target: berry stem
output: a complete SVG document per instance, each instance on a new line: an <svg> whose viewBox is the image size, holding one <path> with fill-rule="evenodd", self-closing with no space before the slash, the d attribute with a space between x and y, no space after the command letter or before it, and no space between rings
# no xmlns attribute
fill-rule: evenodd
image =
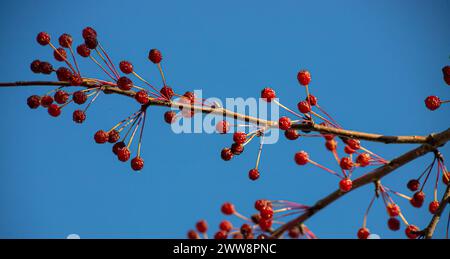
<svg viewBox="0 0 450 259"><path fill-rule="evenodd" d="M154 94L152 91L151 93L158 97L162 97L162 96L156 88L147 81L144 79L134 71L132 71L132 74L138 78L140 80L152 88L157 94Z"/></svg>
<svg viewBox="0 0 450 259"><path fill-rule="evenodd" d="M141 113L138 121L135 127L128 143L127 148L129 149L132 143L136 133L139 127L142 120L142 113Z"/></svg>
<svg viewBox="0 0 450 259"><path fill-rule="evenodd" d="M287 107L283 105L279 102L278 103L277 99L273 99L272 101L279 106L289 112L298 117L302 118L303 116L293 111Z"/></svg>
<svg viewBox="0 0 450 259"><path fill-rule="evenodd" d="M77 72L70 63L65 56L61 55L61 54L55 46L50 42L49 41L49 45L62 59L63 57L64 62L69 66L73 73L77 73Z"/></svg>
<svg viewBox="0 0 450 259"><path fill-rule="evenodd" d="M113 74L116 78L117 79L121 78L120 77L118 74L111 66L106 60L98 49L99 48L95 48L96 53L97 53L101 60L105 63L108 68Z"/></svg>
<svg viewBox="0 0 450 259"><path fill-rule="evenodd" d="M112 71L114 72L118 79L120 77L119 73L111 59L105 50L100 43L99 41L98 46L100 49L104 54L108 60L112 67Z"/></svg>
<svg viewBox="0 0 450 259"><path fill-rule="evenodd" d="M158 63L157 65L161 76L162 78L163 86L166 86L166 81L163 70L161 64L162 63Z"/></svg>
<svg viewBox="0 0 450 259"><path fill-rule="evenodd" d="M263 147L264 143L264 134L265 133L261 132L262 135L261 136L260 143L258 151L256 163L255 168L256 169L258 170L258 168L260 160Z"/></svg>
<svg viewBox="0 0 450 259"><path fill-rule="evenodd" d="M70 44L69 48L70 52L76 68L77 72L77 73L81 78L81 74L76 58L72 47Z"/></svg>
<svg viewBox="0 0 450 259"><path fill-rule="evenodd" d="M342 176L341 176L337 173L330 169L324 166L323 166L316 162L310 159L309 158L308 162L326 171L327 172L332 174L340 178L342 178Z"/></svg>
<svg viewBox="0 0 450 259"><path fill-rule="evenodd" d="M140 157L141 147L143 135L144 128L146 120L146 117L147 113L145 109L143 112L143 123L141 129L139 138L138 147L137 157Z"/></svg>
<svg viewBox="0 0 450 259"><path fill-rule="evenodd" d="M116 80L102 65L91 55L89 56L92 61L100 67L103 71L105 73L114 81L116 81Z"/></svg>
<svg viewBox="0 0 450 259"><path fill-rule="evenodd" d="M366 228L367 222L367 218L370 210L375 200L376 196L377 195L374 195L369 204L369 206L368 206L364 215L363 222L363 226L361 227Z"/></svg>

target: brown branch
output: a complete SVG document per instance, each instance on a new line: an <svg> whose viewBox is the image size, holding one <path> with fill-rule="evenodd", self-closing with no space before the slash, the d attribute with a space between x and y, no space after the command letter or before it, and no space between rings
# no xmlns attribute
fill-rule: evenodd
<svg viewBox="0 0 450 259"><path fill-rule="evenodd" d="M302 123L292 125L292 128L302 130L307 132L310 131L326 134L333 134L342 137L353 138L375 142L403 144L407 143L412 144L422 144L427 143L433 145L434 140L431 135L429 136L388 136L342 129L324 126L316 124L309 124ZM271 128L278 127L278 122L274 121L266 120L237 113L219 107L215 108L210 107L200 106L153 98L149 98L150 102L147 105L173 107L192 109L199 112L216 114L260 125ZM70 86L69 82L51 81L18 81L16 82L0 83L0 87L40 86ZM113 86L104 85L104 93L114 93L130 97L134 97L135 93L134 91L125 91ZM82 85L84 87L94 87L99 86L91 81L84 81Z"/></svg>
<svg viewBox="0 0 450 259"><path fill-rule="evenodd" d="M440 219L440 218L448 203L450 203L450 184L448 184L445 192L440 202L440 205L438 209L432 218L430 222L426 228L420 232L422 236L426 238L427 239L431 239L434 233L436 227Z"/></svg>
<svg viewBox="0 0 450 259"><path fill-rule="evenodd" d="M272 236L278 238L286 231L297 225L301 224L321 210L348 193L368 184L374 183L385 176L402 166L426 154L435 150L446 143L450 140L450 128L437 134L431 134L434 144L424 144L394 159L387 164L377 168L374 170L354 180L352 188L349 192L344 192L337 190L320 200L306 211L298 217L285 224L276 230L275 231Z"/></svg>

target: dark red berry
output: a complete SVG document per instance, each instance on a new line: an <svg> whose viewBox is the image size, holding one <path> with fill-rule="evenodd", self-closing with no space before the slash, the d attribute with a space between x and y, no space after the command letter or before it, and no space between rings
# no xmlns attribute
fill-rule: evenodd
<svg viewBox="0 0 450 259"><path fill-rule="evenodd" d="M405 229L405 233L409 239L416 239L420 234L416 232L420 231L420 230L417 226L413 225L410 225Z"/></svg>
<svg viewBox="0 0 450 259"><path fill-rule="evenodd" d="M260 176L260 174L258 170L256 169L251 169L248 174L249 178L250 179L254 181L258 179Z"/></svg>
<svg viewBox="0 0 450 259"><path fill-rule="evenodd" d="M189 230L191 231L188 231L187 235L188 239L198 239L200 238L198 234L198 233L193 230Z"/></svg>
<svg viewBox="0 0 450 259"><path fill-rule="evenodd" d="M48 33L44 32L40 32L37 36L37 38L36 39L39 44L43 46L48 45L50 42L50 35Z"/></svg>
<svg viewBox="0 0 450 259"><path fill-rule="evenodd" d="M124 147L117 150L117 156L120 161L125 162L129 160L131 154L128 148L126 147Z"/></svg>
<svg viewBox="0 0 450 259"><path fill-rule="evenodd" d="M149 52L149 53L148 57L150 61L156 64L160 63L162 59L162 55L160 51L156 49L151 49Z"/></svg>
<svg viewBox="0 0 450 259"><path fill-rule="evenodd" d="M330 140L334 139L335 135L331 134L322 134L322 135L326 140Z"/></svg>
<svg viewBox="0 0 450 259"><path fill-rule="evenodd" d="M353 163L352 159L349 157L343 157L342 159L341 157L340 163L340 167L345 170L349 170L352 169L354 164Z"/></svg>
<svg viewBox="0 0 450 259"><path fill-rule="evenodd" d="M225 149L222 149L221 153L221 157L224 161L228 161L232 159L233 155L232 150L228 148L223 148Z"/></svg>
<svg viewBox="0 0 450 259"><path fill-rule="evenodd" d="M80 110L75 110L73 113L73 121L77 123L82 123L86 119L86 115L84 111Z"/></svg>
<svg viewBox="0 0 450 259"><path fill-rule="evenodd" d="M41 73L41 69L40 67L41 61L39 60L35 60L30 64L30 68L33 73Z"/></svg>
<svg viewBox="0 0 450 259"><path fill-rule="evenodd" d="M85 57L89 57L90 55L90 49L85 45L87 44L82 44L77 47L77 52L80 56Z"/></svg>
<svg viewBox="0 0 450 259"><path fill-rule="evenodd" d="M264 88L261 92L261 98L268 102L272 102L271 101L276 98L276 94L274 90L270 88Z"/></svg>
<svg viewBox="0 0 450 259"><path fill-rule="evenodd" d="M444 80L446 83L446 84L450 85L450 66L446 66L442 68L442 69Z"/></svg>
<svg viewBox="0 0 450 259"><path fill-rule="evenodd" d="M304 70L300 70L302 71L298 72L297 78L300 84L304 86L308 85L309 84L311 80L311 76L309 72L310 71Z"/></svg>
<svg viewBox="0 0 450 259"><path fill-rule="evenodd" d="M94 138L95 142L99 144L102 144L107 142L109 137L108 133L102 130L100 130L95 133Z"/></svg>
<svg viewBox="0 0 450 259"><path fill-rule="evenodd" d="M389 203L391 204L388 204L386 208L387 210L388 215L391 217L395 217L399 215L400 213L400 207L398 205L394 203Z"/></svg>
<svg viewBox="0 0 450 259"><path fill-rule="evenodd" d="M439 108L441 104L441 101L439 97L435 96L428 96L425 100L425 104L428 109L432 111L433 111Z"/></svg>
<svg viewBox="0 0 450 259"><path fill-rule="evenodd" d="M247 136L245 132L235 132L233 135L233 141L238 144L242 144L245 143Z"/></svg>
<svg viewBox="0 0 450 259"><path fill-rule="evenodd" d="M85 103L87 99L88 98L86 93L82 91L77 91L73 93L72 98L75 103L80 105Z"/></svg>
<svg viewBox="0 0 450 259"><path fill-rule="evenodd" d="M325 144L326 148L330 151L335 151L337 147L337 141L336 141L333 139L329 140L327 140Z"/></svg>
<svg viewBox="0 0 450 259"><path fill-rule="evenodd" d="M194 104L195 102L195 94L192 92L188 92L190 91L183 93L183 101L190 104Z"/></svg>
<svg viewBox="0 0 450 259"><path fill-rule="evenodd" d="M196 227L198 231L198 232L202 233L206 233L208 229L208 226L206 221L205 220L201 220L196 223Z"/></svg>
<svg viewBox="0 0 450 259"><path fill-rule="evenodd" d="M53 52L54 57L56 60L61 62L67 59L67 51L66 53L65 49L61 48L56 48L58 49L54 50L54 54Z"/></svg>
<svg viewBox="0 0 450 259"><path fill-rule="evenodd" d="M303 165L307 164L309 160L309 156L307 152L303 151L299 151L301 152L297 152L294 157L295 161L298 165Z"/></svg>
<svg viewBox="0 0 450 259"><path fill-rule="evenodd" d="M272 219L273 217L274 211L273 213L273 208L270 206L266 206L264 207L260 210L260 214L263 220L264 219Z"/></svg>
<svg viewBox="0 0 450 259"><path fill-rule="evenodd" d="M235 209L233 204L228 202L226 202L222 205L221 210L221 212L226 215L231 215L235 213Z"/></svg>
<svg viewBox="0 0 450 259"><path fill-rule="evenodd" d="M311 95L307 96L305 100L310 102L308 103L312 106L313 106L317 105L317 98L314 96L310 94Z"/></svg>
<svg viewBox="0 0 450 259"><path fill-rule="evenodd" d="M346 139L346 144L351 148L354 150L357 150L361 148L360 143L360 141L356 139L348 139L347 141Z"/></svg>
<svg viewBox="0 0 450 259"><path fill-rule="evenodd" d="M64 67L60 67L56 72L58 80L61 81L70 81L72 77L72 73L68 68Z"/></svg>
<svg viewBox="0 0 450 259"><path fill-rule="evenodd" d="M286 130L290 128L291 126L291 122L290 118L286 117L281 117L279 120L278 125L279 123L279 128L282 130Z"/></svg>
<svg viewBox="0 0 450 259"><path fill-rule="evenodd" d="M344 148L344 152L347 154L352 154L356 152L355 150L350 147L351 146L346 145Z"/></svg>
<svg viewBox="0 0 450 259"><path fill-rule="evenodd" d="M132 80L125 76L121 77L117 80L117 86L122 90L126 91L130 90L133 86L133 84Z"/></svg>
<svg viewBox="0 0 450 259"><path fill-rule="evenodd" d="M420 184L419 180L415 179L410 179L412 180L409 180L407 184L407 188L412 191L417 191L419 189L420 185Z"/></svg>
<svg viewBox="0 0 450 259"><path fill-rule="evenodd" d="M138 103L143 104L147 104L149 101L149 97L146 91L142 90L140 90L140 91L136 93L135 98L138 102Z"/></svg>
<svg viewBox="0 0 450 259"><path fill-rule="evenodd" d="M297 106L300 112L303 113L307 113L311 111L311 107L307 101L302 101L300 102L299 102Z"/></svg>
<svg viewBox="0 0 450 259"><path fill-rule="evenodd" d="M110 132L109 130L108 137L108 142L111 143L116 143L120 138L120 133L116 130L111 130Z"/></svg>
<svg viewBox="0 0 450 259"><path fill-rule="evenodd" d="M369 229L365 228L360 228L357 233L357 237L360 239L367 239L370 234Z"/></svg>
<svg viewBox="0 0 450 259"><path fill-rule="evenodd" d="M171 124L175 122L176 116L176 112L172 111L166 111L164 115L164 119L166 123Z"/></svg>
<svg viewBox="0 0 450 259"><path fill-rule="evenodd" d="M400 228L400 221L396 218L393 217L388 220L388 226L390 230L395 231L399 230Z"/></svg>
<svg viewBox="0 0 450 259"><path fill-rule="evenodd" d="M48 74L47 75L52 73L53 71L53 66L48 62L41 62L39 68L40 66L40 72L44 74Z"/></svg>
<svg viewBox="0 0 450 259"><path fill-rule="evenodd" d="M350 178L345 178L341 180L340 179L339 186L339 187L342 192L347 192L351 190L352 186L352 180L348 179Z"/></svg>
<svg viewBox="0 0 450 259"><path fill-rule="evenodd" d="M97 48L98 44L97 38L92 37L88 37L87 39L86 37L84 42L87 48L92 49L93 49Z"/></svg>
<svg viewBox="0 0 450 259"><path fill-rule="evenodd" d="M230 126L228 122L224 120L220 121L216 124L216 131L220 134L225 134L230 130Z"/></svg>
<svg viewBox="0 0 450 259"><path fill-rule="evenodd" d="M356 161L359 165L359 166L364 167L369 165L370 163L370 158L371 160L370 154L366 153L362 153L357 156Z"/></svg>
<svg viewBox="0 0 450 259"><path fill-rule="evenodd" d="M113 149L112 150L115 155L117 155L119 150L127 146L125 144L124 142L118 142L113 145Z"/></svg>
<svg viewBox="0 0 450 259"><path fill-rule="evenodd" d="M414 207L418 208L422 207L423 203L425 199L425 194L421 191L417 191L419 192L414 193L413 197L410 200L411 205Z"/></svg>
<svg viewBox="0 0 450 259"><path fill-rule="evenodd" d="M428 208L430 213L433 214L435 214L436 213L438 209L440 204L439 203L438 201L433 201L429 204L429 208Z"/></svg>
<svg viewBox="0 0 450 259"><path fill-rule="evenodd" d="M42 97L41 100L41 105L44 107L48 107L52 104L54 100L53 101L53 97L46 95Z"/></svg>
<svg viewBox="0 0 450 259"><path fill-rule="evenodd" d="M131 160L131 166L134 171L139 171L143 169L144 165L144 160L140 157L136 157Z"/></svg>
<svg viewBox="0 0 450 259"><path fill-rule="evenodd" d="M59 43L62 47L66 48L70 48L72 45L73 41L72 36L66 33L62 34L59 38Z"/></svg>
<svg viewBox="0 0 450 259"><path fill-rule="evenodd" d="M62 104L66 103L69 98L69 94L66 92L62 90L58 90L54 95L54 99L58 104Z"/></svg>
<svg viewBox="0 0 450 259"><path fill-rule="evenodd" d="M245 223L241 226L240 231L240 232L245 238L248 237L251 233L252 235L253 230L251 226L249 224Z"/></svg>
<svg viewBox="0 0 450 259"><path fill-rule="evenodd" d="M224 220L220 222L219 226L220 230L222 230L226 232L228 232L232 230L233 226L234 225L230 224L232 223L226 220Z"/></svg>
<svg viewBox="0 0 450 259"><path fill-rule="evenodd" d="M61 114L61 110L59 106L55 104L52 104L48 106L48 112L51 116L56 117L57 117Z"/></svg>
<svg viewBox="0 0 450 259"><path fill-rule="evenodd" d="M290 140L295 140L299 138L300 136L298 132L296 131L298 130L293 129L289 128L291 129L287 129L284 133L285 137Z"/></svg>
<svg viewBox="0 0 450 259"><path fill-rule="evenodd" d="M33 95L27 98L27 104L31 109L35 109L39 107L41 103L41 99L40 97L36 95Z"/></svg>
<svg viewBox="0 0 450 259"><path fill-rule="evenodd" d="M132 63L131 63L127 61L121 61L119 65L119 67L122 72L126 74L129 74L133 72L133 67Z"/></svg>
<svg viewBox="0 0 450 259"><path fill-rule="evenodd" d="M231 146L231 152L235 155L240 155L244 150L244 145L242 144L233 143Z"/></svg>
<svg viewBox="0 0 450 259"><path fill-rule="evenodd" d="M296 239L300 237L301 232L299 227L297 226L295 226L290 229L289 229L288 233L289 237L294 238L292 239Z"/></svg>
<svg viewBox="0 0 450 259"><path fill-rule="evenodd" d="M216 232L214 236L214 239L218 240L225 239L226 239L228 234L227 233L226 231L221 230L217 232Z"/></svg>
<svg viewBox="0 0 450 259"><path fill-rule="evenodd" d="M98 37L97 36L97 32L91 27L87 27L85 28L84 28L82 32L82 36L84 39L93 37L94 38Z"/></svg>
<svg viewBox="0 0 450 259"><path fill-rule="evenodd" d="M83 84L83 80L81 76L78 74L73 74L71 79L70 81L70 85L73 86L81 86Z"/></svg>
<svg viewBox="0 0 450 259"><path fill-rule="evenodd" d="M258 224L261 229L261 230L266 231L270 229L272 225L272 220L269 220L261 219Z"/></svg>
<svg viewBox="0 0 450 259"><path fill-rule="evenodd" d="M271 206L271 203L269 201L262 199L261 200L257 200L254 205L255 209L259 211L265 207L267 206Z"/></svg>
<svg viewBox="0 0 450 259"><path fill-rule="evenodd" d="M165 87L161 88L160 92L163 96L169 100L174 96L174 92L172 88L168 86L163 86Z"/></svg>

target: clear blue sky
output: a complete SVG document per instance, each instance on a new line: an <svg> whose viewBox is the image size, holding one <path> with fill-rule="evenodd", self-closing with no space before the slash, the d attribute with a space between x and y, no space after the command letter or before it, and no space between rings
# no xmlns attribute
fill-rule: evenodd
<svg viewBox="0 0 450 259"><path fill-rule="evenodd" d="M278 4L271 1L81 1L16 1L2 2L0 10L0 72L0 81L27 80L46 80L46 76L32 74L28 64L36 58L51 60L51 51L35 44L35 36L38 31L48 31L54 38L65 32L72 34L76 42L80 43L82 27L92 26L97 29L101 41L116 62L125 59L131 60L141 73L159 83L156 70L147 59L148 49L157 48L163 52L168 83L179 92L202 88L205 96L228 97L257 97L264 86L274 87L283 103L293 108L304 93L296 80L296 72L302 68L310 69L313 79L311 88L321 104L347 128L389 134L424 134L448 128L449 107L445 106L433 113L424 108L423 99L432 93L449 100L450 92L442 79L441 68L450 63L449 1L284 1ZM310 204L337 188L337 179L310 166L298 167L293 161L293 154L299 150L306 150L320 162L334 168L332 157L324 152L322 140L283 141L265 148L260 168L263 177L255 183L248 180L247 171L253 166L257 147L255 142L239 158L227 163L222 161L219 155L221 148L229 144L231 136L190 134L176 136L162 120L164 108L150 108L144 139L143 154L146 161L145 170L139 174L133 173L127 164L121 164L111 155L110 146L94 145L92 136L98 129L107 128L138 107L133 100L117 96L101 96L90 110L85 125L75 125L68 110L56 119L49 117L45 110L30 110L26 105L26 98L32 94L44 94L48 88L28 88L24 89L1 89L2 142L0 152L0 238L63 238L72 232L87 238L183 237L198 219L206 218L214 229L222 217L219 208L223 201L232 201L243 214L253 213L253 201L260 198L283 199ZM368 186L348 195L314 217L306 223L320 238L336 237L354 238L372 194L374 186ZM407 193L405 186L407 180L417 176L433 157L429 155L404 167L384 181L386 185ZM379 200L370 214L368 227L383 238L404 238L403 230L395 233L386 228L387 215ZM405 201L396 198L410 222L423 227L431 217L425 208L414 209ZM368 147L388 159L392 158L413 147L368 143ZM102 76L97 69L83 59L80 66L86 75ZM438 226L436 237L443 237L446 229L443 222ZM432 197L430 184L427 189L427 202ZM444 147L443 154L450 155L449 148Z"/></svg>

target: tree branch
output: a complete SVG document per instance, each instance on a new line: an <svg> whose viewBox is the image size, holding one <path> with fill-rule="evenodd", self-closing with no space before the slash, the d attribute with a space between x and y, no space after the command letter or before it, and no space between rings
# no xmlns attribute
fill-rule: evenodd
<svg viewBox="0 0 450 259"><path fill-rule="evenodd" d="M428 225L425 229L421 231L421 235L427 239L431 239L434 233L436 227L440 219L440 218L448 203L450 203L450 184L448 184L445 192L440 202L440 205L438 209L432 218L429 224Z"/></svg>

